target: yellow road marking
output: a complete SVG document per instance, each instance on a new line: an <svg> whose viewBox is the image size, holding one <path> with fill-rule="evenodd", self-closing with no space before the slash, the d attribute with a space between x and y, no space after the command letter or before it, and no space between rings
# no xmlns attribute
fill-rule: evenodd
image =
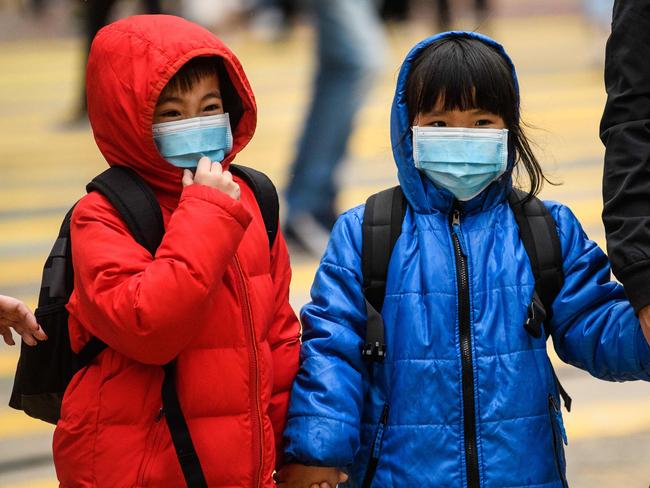
<svg viewBox="0 0 650 488"><path fill-rule="evenodd" d="M5 344L3 340L0 345L1 350L0 354L0 378L5 377L11 378L15 374L20 348L19 338L16 339L16 345L10 347Z"/></svg>
<svg viewBox="0 0 650 488"><path fill-rule="evenodd" d="M34 480L27 481L21 482L16 482L6 486L6 488L58 488L59 484L54 474L53 474L51 478Z"/></svg>
<svg viewBox="0 0 650 488"><path fill-rule="evenodd" d="M569 440L578 440L608 437L622 437L630 434L650 431L650 398L644 399L632 399L624 401L596 402L585 405L576 405L570 414L563 416Z"/></svg>
<svg viewBox="0 0 650 488"><path fill-rule="evenodd" d="M45 422L32 418L20 411L15 410L8 408L0 411L0 439L5 439L33 434L53 432L54 426Z"/></svg>

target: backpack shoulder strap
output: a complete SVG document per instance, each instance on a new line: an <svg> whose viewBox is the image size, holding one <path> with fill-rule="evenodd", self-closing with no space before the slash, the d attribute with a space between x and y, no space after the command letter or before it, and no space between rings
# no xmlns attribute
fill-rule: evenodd
<svg viewBox="0 0 650 488"><path fill-rule="evenodd" d="M113 166L94 178L86 187L88 192L97 191L106 197L121 216L136 241L154 255L164 235L164 226L161 209L153 192L146 182L134 171L127 167Z"/></svg>
<svg viewBox="0 0 650 488"><path fill-rule="evenodd" d="M262 215L268 236L269 244L269 248L272 248L276 238L278 230L279 218L279 203L276 188L268 176L261 172L251 168L241 165L231 164L229 168L230 172L235 175L244 180L253 191Z"/></svg>
<svg viewBox="0 0 650 488"><path fill-rule="evenodd" d="M562 268L562 251L555 221L542 201L534 196L514 188L509 197L510 206L515 215L521 238L528 255L535 279L535 290L543 307L549 321L551 317L553 303L564 283L564 276Z"/></svg>
<svg viewBox="0 0 650 488"><path fill-rule="evenodd" d="M400 234L406 208L404 195L399 185L372 195L367 199L363 217L362 232L362 260L363 288L365 297L377 311L381 311L383 305L389 261L394 246Z"/></svg>
<svg viewBox="0 0 650 488"><path fill-rule="evenodd" d="M555 221L541 200L515 188L508 198L519 228L521 238L530 261L535 281L535 290L542 305L547 319L550 320L552 312L552 305L564 282L562 252Z"/></svg>
<svg viewBox="0 0 650 488"><path fill-rule="evenodd" d="M362 228L362 264L363 288L368 316L366 331L366 342L361 354L368 360L382 360L385 354L384 333L384 326L381 312L384 302L389 261L394 246L401 233L406 207L405 198L400 185L372 195L367 199L364 212Z"/></svg>
<svg viewBox="0 0 650 488"><path fill-rule="evenodd" d="M518 189L514 189L509 196L509 202L514 214L525 249L530 261L535 281L535 290L533 301L529 307L529 312L525 327L530 334L536 337L541 337L541 323L552 318L552 305L564 283L562 251L555 220L541 200ZM571 410L572 400L560 382L553 368L552 370L560 394L568 411Z"/></svg>

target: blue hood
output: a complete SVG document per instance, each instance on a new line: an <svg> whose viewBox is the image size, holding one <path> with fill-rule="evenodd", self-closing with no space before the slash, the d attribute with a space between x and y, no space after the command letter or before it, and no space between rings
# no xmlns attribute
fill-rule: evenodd
<svg viewBox="0 0 650 488"><path fill-rule="evenodd" d="M413 158L412 135L406 100L406 83L414 61L424 49L436 41L446 38L457 37L466 37L480 40L497 49L506 60L512 70L516 90L519 95L518 81L514 65L501 44L484 35L475 32L451 31L432 36L418 43L407 55L400 69L394 98L391 110L391 142L394 156L398 169L398 178L404 192L410 204L417 213L430 213L435 211L448 212L453 204L453 194L443 189L438 189L416 169ZM506 193L511 187L511 178L513 159L510 154L508 171L500 179L479 195L470 201L460 203L464 211L469 212L475 209L489 207L503 199Z"/></svg>

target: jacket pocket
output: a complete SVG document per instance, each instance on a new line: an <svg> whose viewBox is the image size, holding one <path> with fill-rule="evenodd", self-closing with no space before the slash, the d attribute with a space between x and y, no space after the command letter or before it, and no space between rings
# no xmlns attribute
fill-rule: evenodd
<svg viewBox="0 0 650 488"><path fill-rule="evenodd" d="M145 449L140 467L138 473L136 487L143 487L147 486L147 476L151 470L151 466L157 453L160 442L161 432L165 422L162 421L162 407L149 429L149 430L145 444Z"/></svg>
<svg viewBox="0 0 650 488"><path fill-rule="evenodd" d="M549 415L551 426L553 445L553 453L556 467L563 487L568 488L568 483L566 477L566 463L563 444L568 444L566 433L562 419L559 402L551 393L548 398L548 403Z"/></svg>
<svg viewBox="0 0 650 488"><path fill-rule="evenodd" d="M367 467L362 485L362 488L370 488L372 484L378 464L381 452L382 443L386 428L388 419L389 408L388 404L384 404L381 416L379 420L375 435L374 440L370 449L370 453Z"/></svg>

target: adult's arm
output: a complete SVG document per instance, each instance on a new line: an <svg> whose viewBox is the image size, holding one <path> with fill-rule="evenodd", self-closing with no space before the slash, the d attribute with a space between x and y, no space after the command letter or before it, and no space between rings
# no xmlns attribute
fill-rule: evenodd
<svg viewBox="0 0 650 488"><path fill-rule="evenodd" d="M601 138L606 147L603 192L604 205L603 220L607 237L607 247L614 274L623 283L626 294L637 313L650 304L650 62L650 0L617 0L614 8L612 32L607 44L605 68L605 81L608 96L600 128Z"/></svg>

